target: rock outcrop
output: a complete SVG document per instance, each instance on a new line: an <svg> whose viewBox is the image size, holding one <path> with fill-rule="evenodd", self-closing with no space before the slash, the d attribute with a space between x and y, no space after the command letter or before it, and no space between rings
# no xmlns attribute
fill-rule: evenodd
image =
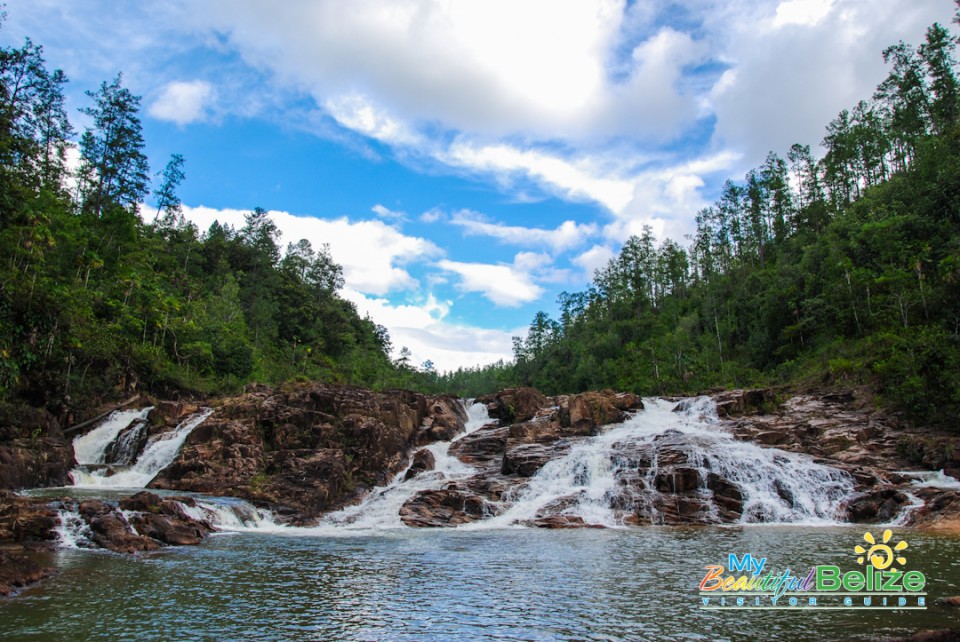
<svg viewBox="0 0 960 642"><path fill-rule="evenodd" d="M451 438L464 431L465 412L460 401L448 396L430 398L408 391L390 390L379 393L356 387L316 383L288 385L275 390L262 386L251 387L244 396L223 400L213 415L191 433L176 460L151 483L151 487L238 496L273 509L297 523L309 522L318 516L357 501L368 489L386 482L405 467L415 446Z"/></svg>
<svg viewBox="0 0 960 642"><path fill-rule="evenodd" d="M65 438L56 419L46 410L21 406L4 405L0 405L0 489L17 490L27 488L57 486L69 483L68 473L73 466L74 456L71 443Z"/></svg>

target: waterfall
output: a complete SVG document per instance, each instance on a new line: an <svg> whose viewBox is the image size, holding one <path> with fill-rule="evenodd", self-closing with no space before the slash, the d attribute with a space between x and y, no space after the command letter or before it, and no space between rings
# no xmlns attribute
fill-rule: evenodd
<svg viewBox="0 0 960 642"><path fill-rule="evenodd" d="M186 438L197 426L213 413L212 409L207 408L186 418L172 431L151 437L136 460L128 467L106 467L88 471L83 465L103 463L111 446L120 434L136 420L145 418L150 409L146 409L133 415L113 413L103 425L74 441L74 446L80 466L69 473L76 487L143 488L162 470L173 461Z"/></svg>
<svg viewBox="0 0 960 642"><path fill-rule="evenodd" d="M399 512L402 505L420 491L442 488L447 482L469 478L476 470L448 453L451 444L468 434L472 433L491 421L485 405L477 403L467 407L468 420L465 425L466 430L451 441L434 443L424 448L434 455L435 465L433 470L423 472L409 480L405 480L406 470L397 475L390 483L371 492L361 503L327 515L318 527L322 530L338 527L353 530L372 530L405 528L400 519Z"/></svg>
<svg viewBox="0 0 960 642"><path fill-rule="evenodd" d="M550 461L524 485L507 494L503 514L461 528L487 528L516 526L550 514L581 519L585 524L612 527L623 525L625 517L639 513L651 523L662 523L662 505L672 500L658 489L661 459L665 452L683 461L684 469L694 469L696 484L688 493L692 502L702 501L703 506L716 513L712 491L706 482L713 475L734 485L742 500L741 523L836 523L842 516L842 502L854 491L853 479L845 472L815 463L811 457L739 441L720 427L712 400L705 397L677 404L663 399L644 399L646 409L619 425L611 426L601 435L576 443L565 456ZM646 474L638 481L639 461L649 458ZM713 521L707 512L702 521Z"/></svg>
<svg viewBox="0 0 960 642"><path fill-rule="evenodd" d="M136 422L145 422L152 407L148 407L141 410L119 410L112 413L99 425L89 432L74 439L73 444L76 460L80 465L103 464L110 445L117 439L121 432Z"/></svg>

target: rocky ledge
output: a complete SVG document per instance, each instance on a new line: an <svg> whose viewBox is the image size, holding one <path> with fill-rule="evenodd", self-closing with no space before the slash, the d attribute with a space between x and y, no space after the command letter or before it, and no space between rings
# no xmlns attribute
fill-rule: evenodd
<svg viewBox="0 0 960 642"><path fill-rule="evenodd" d="M315 383L288 385L275 389L264 386L251 386L244 395L217 401L215 413L191 433L175 461L150 483L150 487L240 497L271 509L292 523L308 523L322 514L356 502L370 489L385 482L404 469L414 448L441 440L448 440L463 432L466 414L459 400L451 396L428 397L408 391L394 390L379 392L348 386Z"/></svg>

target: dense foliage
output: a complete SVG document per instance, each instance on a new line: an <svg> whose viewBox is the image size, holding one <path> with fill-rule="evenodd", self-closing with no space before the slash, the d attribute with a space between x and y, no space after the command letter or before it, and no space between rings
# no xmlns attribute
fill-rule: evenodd
<svg viewBox="0 0 960 642"><path fill-rule="evenodd" d="M21 48L0 48L0 400L17 398L61 412L86 408L101 400L143 389L164 394L227 391L253 380L273 382L300 377L382 386L406 382L406 373L389 360L389 338L383 328L364 318L336 292L343 284L341 267L332 261L327 247L313 248L305 239L280 251L277 229L261 208L252 210L240 230L216 223L203 233L182 219L177 187L184 177L184 158L175 154L163 171L151 176L139 119L140 99L123 86L121 75L88 94L91 103L82 110L92 124L74 144L74 132L64 108L64 73L47 69L41 48L28 40ZM69 149L80 152L75 170L67 162ZM148 197L156 203L156 211L140 212Z"/></svg>
<svg viewBox="0 0 960 642"><path fill-rule="evenodd" d="M560 319L537 313L525 338L515 338L515 363L455 373L449 381L468 393L511 383L532 385L550 394L608 387L648 394L690 392L711 387L808 380L873 385L887 401L917 421L953 426L960 413L960 89L956 74L955 37L935 23L918 49L899 42L882 53L892 70L871 99L842 112L827 127L822 158L816 161L808 145L793 145L785 160L772 152L761 167L749 172L742 182L727 182L717 203L697 213L697 230L686 249L670 239L658 245L650 231L629 239L586 291L559 296Z"/></svg>

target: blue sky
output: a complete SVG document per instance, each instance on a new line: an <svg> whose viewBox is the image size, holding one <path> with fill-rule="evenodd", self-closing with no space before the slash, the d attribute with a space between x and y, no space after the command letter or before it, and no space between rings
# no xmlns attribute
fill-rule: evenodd
<svg viewBox="0 0 960 642"><path fill-rule="evenodd" d="M760 164L770 149L784 155L794 141L818 146L824 127L838 112L869 96L886 72L879 52L901 39L918 44L931 22L950 23L954 7L950 0L693 0L626 2L611 0L353 1L175 0L164 2L33 0L9 3L0 42L19 45L27 35L44 47L48 64L66 71L73 122L83 128L84 92L122 71L125 85L143 98L143 125L152 167L160 171L172 152L185 155L187 179L180 189L186 215L204 230L215 219L240 226L244 212L258 205L270 211L287 240L330 244L333 257L345 267L345 296L389 329L396 348L408 346L418 362L431 359L441 370L510 358L510 336L522 333L538 309L554 314L558 292L582 290L628 237L649 224L659 237L680 240L692 231L696 211L714 200L722 183Z"/></svg>

